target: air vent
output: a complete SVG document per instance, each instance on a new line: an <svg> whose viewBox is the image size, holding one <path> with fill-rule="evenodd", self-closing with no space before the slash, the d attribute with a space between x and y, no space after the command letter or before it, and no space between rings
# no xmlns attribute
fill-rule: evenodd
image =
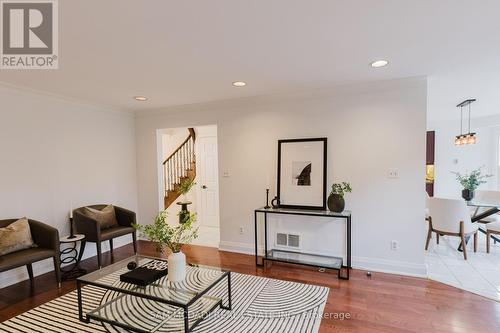
<svg viewBox="0 0 500 333"><path fill-rule="evenodd" d="M281 232L277 232L276 234L275 245L281 247L295 248L296 249L300 248L300 240L301 236L298 234L290 234Z"/></svg>
<svg viewBox="0 0 500 333"><path fill-rule="evenodd" d="M276 236L276 245L282 246L286 246L288 245L287 234L281 233L277 233Z"/></svg>
<svg viewBox="0 0 500 333"><path fill-rule="evenodd" d="M288 246L290 247L299 248L300 246L300 236L298 235L288 234Z"/></svg>

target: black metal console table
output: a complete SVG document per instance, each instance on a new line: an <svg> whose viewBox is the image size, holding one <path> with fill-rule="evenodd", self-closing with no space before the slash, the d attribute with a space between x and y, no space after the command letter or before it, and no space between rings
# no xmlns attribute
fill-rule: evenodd
<svg viewBox="0 0 500 333"><path fill-rule="evenodd" d="M346 211L338 213L322 210L292 209L277 208L259 208L254 211L255 241L255 256L256 266L263 267L266 260L271 261L283 262L310 266L338 270L338 278L348 280L351 267L351 211ZM344 219L346 223L346 265L344 265L343 258L339 257L327 256L275 249L269 250L267 238L268 230L267 214L295 215L298 216L321 217L340 219ZM258 260L258 213L264 214L264 255L260 264ZM346 273L342 274L343 269Z"/></svg>

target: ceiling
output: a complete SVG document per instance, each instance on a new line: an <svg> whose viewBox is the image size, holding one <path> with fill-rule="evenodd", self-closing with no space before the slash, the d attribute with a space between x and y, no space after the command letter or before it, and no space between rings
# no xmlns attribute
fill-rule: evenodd
<svg viewBox="0 0 500 333"><path fill-rule="evenodd" d="M429 75L429 119L436 120L456 115L455 105L467 97L477 97L478 101L474 114L478 116L500 112L498 93L500 85L500 0L422 0L416 1L362 0L215 0L205 1L135 0L87 0L83 1L59 1L59 70L0 70L0 81L120 109L137 110L249 96L320 88L338 85L425 75ZM372 69L369 63L380 58L389 60L389 67ZM235 88L230 84L238 80L247 81L247 87ZM135 94L150 97L147 102L133 101Z"/></svg>

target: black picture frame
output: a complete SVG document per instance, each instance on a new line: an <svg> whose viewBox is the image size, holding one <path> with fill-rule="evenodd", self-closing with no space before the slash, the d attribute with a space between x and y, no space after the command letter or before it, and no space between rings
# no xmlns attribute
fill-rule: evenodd
<svg viewBox="0 0 500 333"><path fill-rule="evenodd" d="M327 169L327 137L321 137L319 138L286 139L278 140L278 152L277 175L277 196L280 201L279 208L299 209L305 209L326 210L326 202L327 198L326 191ZM316 143L320 142L323 143L323 148L321 153L322 157L322 178L317 189L313 189L318 196L321 191L321 202L318 201L317 204L309 204L305 202L301 205L296 203L292 204L283 201L283 194L284 189L282 187L284 179L282 173L282 156L284 145L288 144L307 143L307 142Z"/></svg>

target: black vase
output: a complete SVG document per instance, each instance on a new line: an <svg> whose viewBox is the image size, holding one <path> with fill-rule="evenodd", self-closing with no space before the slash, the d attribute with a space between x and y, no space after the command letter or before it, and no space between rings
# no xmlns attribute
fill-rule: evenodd
<svg viewBox="0 0 500 333"><path fill-rule="evenodd" d="M467 201L471 201L474 197L474 192L473 190L463 189L462 192L462 198Z"/></svg>
<svg viewBox="0 0 500 333"><path fill-rule="evenodd" d="M330 211L339 213L343 212L343 211L345 207L345 201L343 197L338 194L330 194L328 198L327 205Z"/></svg>

